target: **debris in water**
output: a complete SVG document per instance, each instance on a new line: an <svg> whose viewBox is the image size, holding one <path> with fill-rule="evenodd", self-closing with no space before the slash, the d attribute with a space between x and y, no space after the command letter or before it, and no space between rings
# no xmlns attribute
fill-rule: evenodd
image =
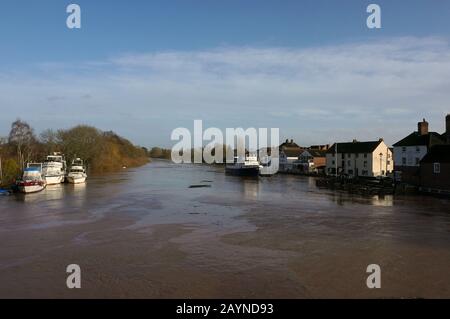
<svg viewBox="0 0 450 319"><path fill-rule="evenodd" d="M212 186L210 185L205 185L202 184L198 185L192 185L188 187L190 188L209 188Z"/></svg>

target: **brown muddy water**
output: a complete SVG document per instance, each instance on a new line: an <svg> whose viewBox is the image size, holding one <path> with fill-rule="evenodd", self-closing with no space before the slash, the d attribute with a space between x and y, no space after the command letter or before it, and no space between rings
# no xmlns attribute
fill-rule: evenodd
<svg viewBox="0 0 450 319"><path fill-rule="evenodd" d="M175 165L165 161L158 161L143 167L105 176L91 176L86 185L61 185L50 187L38 194L0 197L0 298L320 298L411 298L450 297L450 201L431 197L361 197L316 188L314 178L283 175L256 180L225 176L222 169L207 166ZM77 263L81 268L81 289L69 290L66 285L66 266ZM381 289L368 289L366 285L368 264L378 264L381 268ZM211 188L188 188L194 184L210 184Z"/></svg>

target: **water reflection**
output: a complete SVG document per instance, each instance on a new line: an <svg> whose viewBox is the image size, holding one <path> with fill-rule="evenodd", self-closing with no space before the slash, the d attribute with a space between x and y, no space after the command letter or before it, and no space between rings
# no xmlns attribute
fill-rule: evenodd
<svg viewBox="0 0 450 319"><path fill-rule="evenodd" d="M394 205L394 197L391 195L383 195L385 196L380 195L371 197L371 205L375 206L379 206L390 207Z"/></svg>
<svg viewBox="0 0 450 319"><path fill-rule="evenodd" d="M45 201L54 201L62 199L64 195L64 185L60 184L56 185L50 185L46 187L43 191L35 193L27 194L17 194L16 198L20 201L22 201L28 203L35 203Z"/></svg>
<svg viewBox="0 0 450 319"><path fill-rule="evenodd" d="M254 200L258 199L259 191L259 184L257 179L253 178L246 178L242 180L243 191L243 195L244 199L249 200Z"/></svg>
<svg viewBox="0 0 450 319"><path fill-rule="evenodd" d="M72 184L67 186L69 186L68 190L71 191L72 195L72 202L73 206L81 207L85 204L87 195L87 187L86 183L83 183L79 184Z"/></svg>
<svg viewBox="0 0 450 319"><path fill-rule="evenodd" d="M37 193L25 194L15 194L14 198L19 202L22 202L28 204L38 204L43 205L48 208L56 209L60 209L66 207L68 202L70 202L71 206L81 206L85 203L87 196L87 184L59 184L57 185L50 185L46 187L43 191Z"/></svg>
<svg viewBox="0 0 450 319"><path fill-rule="evenodd" d="M351 194L342 192L332 192L328 193L330 200L340 206L343 206L352 204L362 204L376 206L385 207L389 207L394 206L394 199L392 195L386 195L382 196L378 195L370 196L363 196L355 194Z"/></svg>

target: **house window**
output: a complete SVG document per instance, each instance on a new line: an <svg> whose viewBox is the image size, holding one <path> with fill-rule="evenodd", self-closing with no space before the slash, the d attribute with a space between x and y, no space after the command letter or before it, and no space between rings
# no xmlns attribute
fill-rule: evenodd
<svg viewBox="0 0 450 319"><path fill-rule="evenodd" d="M406 166L406 162L407 162L405 157L403 157L402 160L402 165L405 166Z"/></svg>
<svg viewBox="0 0 450 319"><path fill-rule="evenodd" d="M367 161L364 161L364 168L367 168Z"/></svg>
<svg viewBox="0 0 450 319"><path fill-rule="evenodd" d="M364 158L367 158L367 153L365 153L364 156Z"/></svg>
<svg viewBox="0 0 450 319"><path fill-rule="evenodd" d="M406 152L406 147L402 147L402 152Z"/></svg>
<svg viewBox="0 0 450 319"><path fill-rule="evenodd" d="M433 168L435 169L433 170L435 174L439 174L440 172L440 163L434 163Z"/></svg>
<svg viewBox="0 0 450 319"><path fill-rule="evenodd" d="M420 152L420 147L417 146L416 148L416 152Z"/></svg>
<svg viewBox="0 0 450 319"><path fill-rule="evenodd" d="M420 159L416 157L415 160L415 165L419 165L420 163Z"/></svg>
<svg viewBox="0 0 450 319"><path fill-rule="evenodd" d="M347 154L347 158L351 158L351 154L349 154L351 153Z"/></svg>
<svg viewBox="0 0 450 319"><path fill-rule="evenodd" d="M388 159L387 164L388 165L392 164L391 163Z"/></svg>
<svg viewBox="0 0 450 319"><path fill-rule="evenodd" d="M359 154L358 153L354 156L357 158L359 158Z"/></svg>
<svg viewBox="0 0 450 319"><path fill-rule="evenodd" d="M363 170L362 173L363 176L367 176L368 175L368 171L367 170Z"/></svg>
<svg viewBox="0 0 450 319"><path fill-rule="evenodd" d="M332 165L335 165L335 160L333 160L332 163Z"/></svg>
<svg viewBox="0 0 450 319"><path fill-rule="evenodd" d="M347 162L348 166L351 166L351 161L350 160Z"/></svg>
<svg viewBox="0 0 450 319"><path fill-rule="evenodd" d="M351 175L353 175L353 170L348 170L348 174Z"/></svg>

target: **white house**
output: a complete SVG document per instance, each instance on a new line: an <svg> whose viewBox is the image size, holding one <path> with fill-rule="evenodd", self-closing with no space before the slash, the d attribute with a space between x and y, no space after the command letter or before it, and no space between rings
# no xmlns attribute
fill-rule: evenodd
<svg viewBox="0 0 450 319"><path fill-rule="evenodd" d="M285 148L284 150L280 151L280 156L279 154L280 162L280 171L283 172L287 172L291 171L296 168L296 161L297 163L299 157L302 152L302 149L298 148Z"/></svg>
<svg viewBox="0 0 450 319"><path fill-rule="evenodd" d="M359 142L355 140L353 142L343 143L336 143L326 152L326 173L329 175L336 175L336 168L338 174L345 174L353 177L356 176L372 176L370 177L386 176L393 172L394 164L392 150L384 143L383 138L377 141Z"/></svg>
<svg viewBox="0 0 450 319"><path fill-rule="evenodd" d="M279 146L279 172L287 172L292 171L295 167L295 163L304 149L297 144L291 139L290 141L288 140L284 143Z"/></svg>

